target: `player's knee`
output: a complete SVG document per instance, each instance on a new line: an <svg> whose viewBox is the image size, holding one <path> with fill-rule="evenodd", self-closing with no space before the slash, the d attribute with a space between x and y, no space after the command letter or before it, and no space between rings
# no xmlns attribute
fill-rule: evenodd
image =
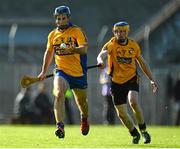
<svg viewBox="0 0 180 149"><path fill-rule="evenodd" d="M120 119L124 119L126 117L126 113L122 110L118 110L117 113L117 114Z"/></svg>
<svg viewBox="0 0 180 149"><path fill-rule="evenodd" d="M58 92L57 90L55 95L57 98L55 99L59 100L63 98L64 98L64 93L63 92L58 90Z"/></svg>
<svg viewBox="0 0 180 149"><path fill-rule="evenodd" d="M86 100L78 100L78 104L83 107L87 105L87 104Z"/></svg>
<svg viewBox="0 0 180 149"><path fill-rule="evenodd" d="M122 113L118 113L118 117L123 120L126 119L126 114Z"/></svg>

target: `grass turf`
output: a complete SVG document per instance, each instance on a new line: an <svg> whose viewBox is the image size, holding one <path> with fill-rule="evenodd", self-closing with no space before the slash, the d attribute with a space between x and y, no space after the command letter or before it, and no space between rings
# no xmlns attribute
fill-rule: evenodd
<svg viewBox="0 0 180 149"><path fill-rule="evenodd" d="M59 139L54 135L55 127L56 126L36 125L0 125L0 148L180 148L180 127L170 127L154 126L148 127L148 130L152 136L152 140L151 144L143 144L142 138L139 144L135 145L131 144L131 137L128 132L126 128L118 125L113 126L95 125L91 125L90 132L87 137L82 135L81 134L79 126L66 126L65 129L66 133L64 139Z"/></svg>

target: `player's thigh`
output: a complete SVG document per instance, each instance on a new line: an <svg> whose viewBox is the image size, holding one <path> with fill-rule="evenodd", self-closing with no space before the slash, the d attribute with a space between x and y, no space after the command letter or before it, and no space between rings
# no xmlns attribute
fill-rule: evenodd
<svg viewBox="0 0 180 149"><path fill-rule="evenodd" d="M60 76L55 76L54 79L54 85L53 94L58 97L60 96L64 96L69 86L68 82L62 77Z"/></svg>
<svg viewBox="0 0 180 149"><path fill-rule="evenodd" d="M87 100L87 89L73 89L72 91L74 95L76 101L77 100L79 102Z"/></svg>
<svg viewBox="0 0 180 149"><path fill-rule="evenodd" d="M133 106L133 105L137 105L138 103L138 92L136 91L130 90L128 93L128 98L129 104Z"/></svg>

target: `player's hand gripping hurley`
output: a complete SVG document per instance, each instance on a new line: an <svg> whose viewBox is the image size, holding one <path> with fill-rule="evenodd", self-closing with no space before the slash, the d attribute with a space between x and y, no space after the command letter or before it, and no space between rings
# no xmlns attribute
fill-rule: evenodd
<svg viewBox="0 0 180 149"><path fill-rule="evenodd" d="M37 77L27 76L26 75L22 77L20 82L21 86L21 87L26 88L27 88L33 84L40 81L40 78ZM87 69L92 69L93 68L100 67L100 65L91 65L93 66L88 66ZM49 78L54 76L54 74L48 74L50 75L46 75L45 79Z"/></svg>

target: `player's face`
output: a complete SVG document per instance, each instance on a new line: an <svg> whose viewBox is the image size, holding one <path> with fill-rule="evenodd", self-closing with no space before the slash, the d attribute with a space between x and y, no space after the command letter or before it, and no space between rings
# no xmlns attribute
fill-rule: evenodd
<svg viewBox="0 0 180 149"><path fill-rule="evenodd" d="M55 19L56 19L56 22L57 26L64 26L68 25L69 21L69 17L65 14L59 14L61 15L57 15Z"/></svg>
<svg viewBox="0 0 180 149"><path fill-rule="evenodd" d="M114 35L117 40L125 40L127 38L128 34L128 30L127 29L115 28L113 30Z"/></svg>

